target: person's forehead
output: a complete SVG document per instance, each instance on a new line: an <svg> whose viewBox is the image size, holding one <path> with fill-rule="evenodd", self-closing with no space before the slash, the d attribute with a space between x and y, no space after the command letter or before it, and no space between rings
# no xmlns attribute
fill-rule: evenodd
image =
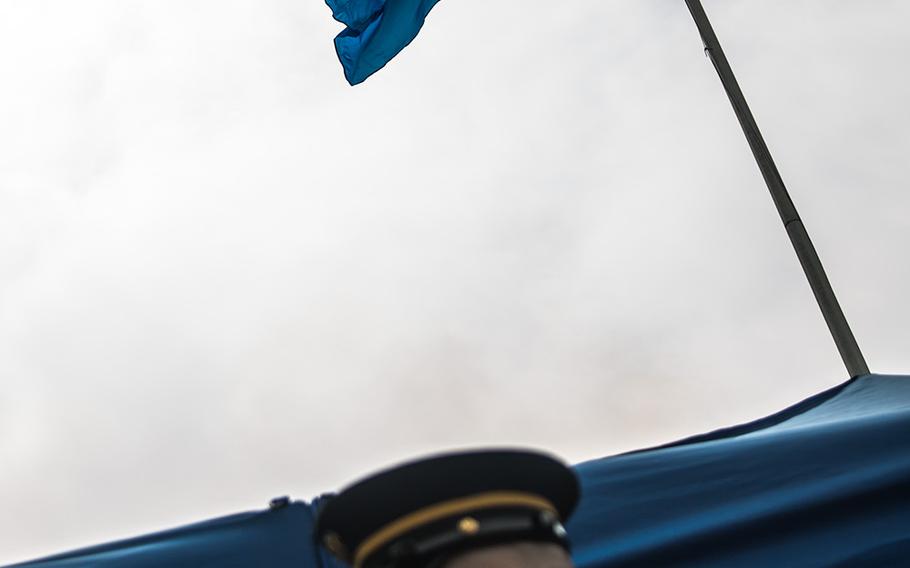
<svg viewBox="0 0 910 568"><path fill-rule="evenodd" d="M470 551L453 557L439 568L571 568L573 564L569 555L562 547L551 543L522 542L493 546Z"/></svg>

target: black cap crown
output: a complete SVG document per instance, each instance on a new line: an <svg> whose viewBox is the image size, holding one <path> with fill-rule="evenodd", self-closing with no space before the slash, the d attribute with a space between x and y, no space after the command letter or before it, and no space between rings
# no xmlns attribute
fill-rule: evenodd
<svg viewBox="0 0 910 568"><path fill-rule="evenodd" d="M550 541L568 547L561 523L567 520L579 498L579 486L574 472L559 460L541 453L513 450L485 450L435 456L383 471L353 484L328 501L320 511L315 528L317 538L334 555L358 568L413 567L424 566L439 557L481 546L520 540Z"/></svg>

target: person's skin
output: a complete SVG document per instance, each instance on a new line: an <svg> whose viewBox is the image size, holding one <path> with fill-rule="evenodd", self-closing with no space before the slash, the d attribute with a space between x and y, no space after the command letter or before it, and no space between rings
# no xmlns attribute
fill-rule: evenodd
<svg viewBox="0 0 910 568"><path fill-rule="evenodd" d="M441 568L574 568L570 557L562 547L551 543L524 542L486 547L465 552L454 557L445 563Z"/></svg>

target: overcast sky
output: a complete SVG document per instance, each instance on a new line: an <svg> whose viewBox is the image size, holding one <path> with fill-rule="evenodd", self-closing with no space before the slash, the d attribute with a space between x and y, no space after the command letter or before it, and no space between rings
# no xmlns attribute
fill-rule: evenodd
<svg viewBox="0 0 910 568"><path fill-rule="evenodd" d="M848 378L682 0L584 0L577 2L444 0L433 10L420 37L385 69L355 89L345 83L330 40L341 28L320 0L3 0L0 14L0 562L9 562L263 506L276 494L306 499L401 458L455 447L515 444L551 450L574 462L669 441L770 413ZM896 0L705 0L709 12L874 372L910 371L910 276L908 60L910 4Z"/></svg>

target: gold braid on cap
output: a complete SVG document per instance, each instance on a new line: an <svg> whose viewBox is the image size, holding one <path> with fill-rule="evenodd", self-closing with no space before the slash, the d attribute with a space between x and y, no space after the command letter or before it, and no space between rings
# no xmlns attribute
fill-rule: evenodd
<svg viewBox="0 0 910 568"><path fill-rule="evenodd" d="M468 513L481 509L514 506L522 506L543 511L548 511L558 516L557 508L548 500L538 495L523 492L505 491L494 491L481 493L437 503L414 511L387 524L366 538L355 550L353 564L354 568L362 568L364 562L367 558L387 544L417 527L452 516Z"/></svg>

